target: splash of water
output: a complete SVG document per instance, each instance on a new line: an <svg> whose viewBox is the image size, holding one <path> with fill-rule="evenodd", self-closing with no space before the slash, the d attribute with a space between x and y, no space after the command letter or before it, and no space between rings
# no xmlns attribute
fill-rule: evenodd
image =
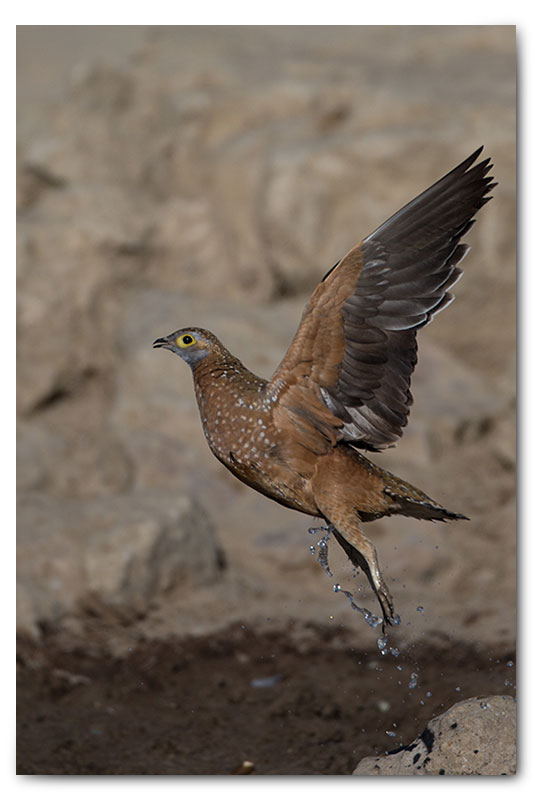
<svg viewBox="0 0 533 800"><path fill-rule="evenodd" d="M347 597L353 610L354 610L362 614L365 620L369 626L375 629L383 622L382 618L374 614L367 609L363 607L358 606L355 601L352 593L344 589L338 584L334 584L333 588L335 592L340 592Z"/></svg>
<svg viewBox="0 0 533 800"><path fill-rule="evenodd" d="M334 526L325 526L310 528L308 531L310 535L324 534L316 543L309 548L312 555L316 555L318 550L317 561L329 577L333 577L328 561L328 542L332 533L334 532ZM383 618L375 614L363 607L358 606L355 601L352 593L344 589L338 584L334 584L333 588L335 592L341 592L347 597L353 610L361 613L369 626L375 629L383 623ZM394 614L390 621L394 625L399 625L401 622L400 615ZM399 650L395 648L390 651L394 656L399 655ZM388 651L385 647L384 651L378 644L380 650L384 656Z"/></svg>
<svg viewBox="0 0 533 800"><path fill-rule="evenodd" d="M318 551L317 560L319 564L329 577L333 577L329 567L328 558L328 542L332 532L332 528L330 526L326 527L310 528L308 533L315 535L321 532L324 532L324 536L316 542L316 547L312 545L309 549L314 556L318 547Z"/></svg>
<svg viewBox="0 0 533 800"><path fill-rule="evenodd" d="M329 532L330 530L329 526L318 526L320 527L315 527L308 529L308 533L311 535L316 535L322 532Z"/></svg>
<svg viewBox="0 0 533 800"><path fill-rule="evenodd" d="M318 553L317 560L319 564L329 577L334 577L329 567L328 558L328 547L327 543L329 538L329 534L325 536L317 542L318 549Z"/></svg>

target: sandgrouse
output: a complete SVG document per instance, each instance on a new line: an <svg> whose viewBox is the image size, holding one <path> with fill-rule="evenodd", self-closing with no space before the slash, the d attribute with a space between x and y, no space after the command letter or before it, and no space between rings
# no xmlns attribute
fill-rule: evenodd
<svg viewBox="0 0 533 800"><path fill-rule="evenodd" d="M394 444L401 436L411 407L410 379L417 360L417 331L454 300L450 290L463 273L458 266L469 248L460 241L474 223L473 215L491 198L486 195L496 185L488 174L492 166L488 158L475 164L482 147L400 210L345 255L320 281L304 311L300 325L287 353L269 381L254 375L207 330L187 326L154 341L153 346L169 349L190 365L205 437L214 455L241 481L283 505L323 519L354 565L363 569L381 605L383 625L397 623L391 595L379 567L375 548L362 532L361 523L396 514L427 520L467 519L463 515L446 510L420 490L369 461L359 451L379 451Z"/></svg>

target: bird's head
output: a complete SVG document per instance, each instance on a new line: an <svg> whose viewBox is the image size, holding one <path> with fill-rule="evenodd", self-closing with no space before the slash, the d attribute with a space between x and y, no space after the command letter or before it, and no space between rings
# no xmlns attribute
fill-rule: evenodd
<svg viewBox="0 0 533 800"><path fill-rule="evenodd" d="M174 332L163 338L156 339L153 343L153 348L162 348L167 349L178 355L192 367L193 367L201 360L207 357L220 347L218 340L208 331L198 328L183 328Z"/></svg>

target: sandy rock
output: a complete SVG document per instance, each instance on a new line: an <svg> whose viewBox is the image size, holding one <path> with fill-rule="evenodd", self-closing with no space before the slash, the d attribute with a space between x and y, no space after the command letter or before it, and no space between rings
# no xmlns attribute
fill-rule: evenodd
<svg viewBox="0 0 533 800"><path fill-rule="evenodd" d="M125 202L123 193L113 187L104 187L93 193L88 186L78 185L46 193L36 208L22 216L18 232L18 318L17 323L18 401L21 412L31 411L58 393L70 392L87 377L111 368L114 354L112 343L113 320L124 280L134 281L143 268L145 223L134 224L140 215L130 202Z"/></svg>
<svg viewBox="0 0 533 800"><path fill-rule="evenodd" d="M18 515L18 596L20 611L19 626L31 631L38 622L55 620L89 595L96 595L107 603L126 606L142 613L163 597L192 586L201 586L217 579L220 567L220 551L212 526L203 509L187 497L145 492L131 495L87 500L56 501L46 494L21 494Z"/></svg>
<svg viewBox="0 0 533 800"><path fill-rule="evenodd" d="M474 698L458 703L441 715L432 720L421 735L409 745L376 758L372 757L364 758L354 770L353 775L511 775L516 773L516 704L514 698L507 696L491 696L482 698Z"/></svg>
<svg viewBox="0 0 533 800"><path fill-rule="evenodd" d="M128 490L131 486L133 466L124 448L113 433L106 431L101 432L73 431L66 425L64 432L53 431L34 419L20 422L17 428L17 463L18 487L21 492L45 491L55 496L70 497L91 497L120 494Z"/></svg>

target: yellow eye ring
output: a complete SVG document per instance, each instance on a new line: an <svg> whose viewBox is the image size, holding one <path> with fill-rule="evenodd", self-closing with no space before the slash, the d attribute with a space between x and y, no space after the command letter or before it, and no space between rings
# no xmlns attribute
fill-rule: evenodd
<svg viewBox="0 0 533 800"><path fill-rule="evenodd" d="M176 340L176 345L181 348L186 348L191 346L197 343L197 341L194 336L189 333L180 335Z"/></svg>

